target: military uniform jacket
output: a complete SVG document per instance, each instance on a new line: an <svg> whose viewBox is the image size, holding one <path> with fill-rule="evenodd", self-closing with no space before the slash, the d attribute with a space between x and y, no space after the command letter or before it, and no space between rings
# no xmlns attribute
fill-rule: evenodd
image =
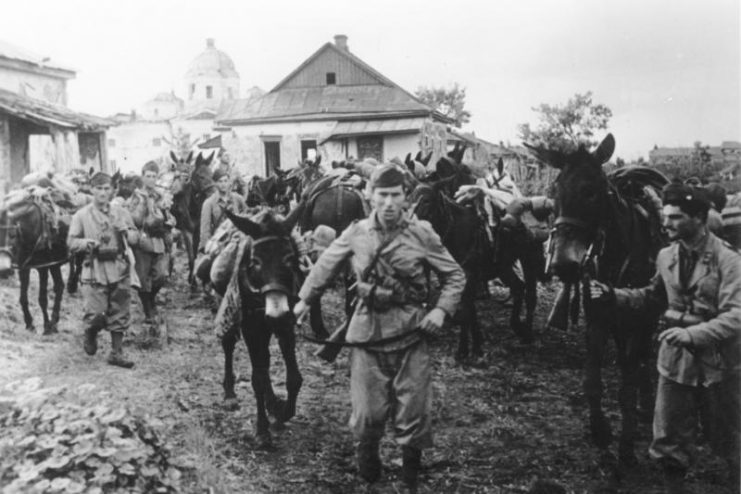
<svg viewBox="0 0 741 494"><path fill-rule="evenodd" d="M217 191L207 198L202 205L200 220L200 244L204 246L214 233L216 229L225 217L224 210L228 208L237 213L241 213L247 208L243 198L238 193L230 192L224 197Z"/></svg>
<svg viewBox="0 0 741 494"><path fill-rule="evenodd" d="M627 305L636 309L657 308L666 308L701 316L704 322L686 328L692 338L692 348L688 349L663 342L659 350L657 365L659 372L668 379L683 384L696 386L701 384L706 386L721 381L728 372L739 369L741 336L741 256L726 243L708 231L704 242L693 249L698 253L698 259L687 286L683 287L680 281L679 243L676 242L660 251L656 261L657 271L649 286L641 289L615 289L618 305Z"/></svg>
<svg viewBox="0 0 741 494"><path fill-rule="evenodd" d="M162 198L155 190L147 190L145 187L134 191L128 202L128 208L131 213L134 223L140 232L140 238L137 248L142 251L158 254L165 253L166 249L164 239L162 235L153 235L146 228L147 223L153 220L165 223L166 217L161 204Z"/></svg>
<svg viewBox="0 0 741 494"><path fill-rule="evenodd" d="M465 276L461 268L442 244L440 239L428 222L411 217L402 219L397 227L401 230L383 250L378 263L380 267L392 267L396 278L402 278L408 286L415 288L415 300L395 305L383 311L371 310L362 299L359 300L349 325L346 340L352 343L369 342L396 336L414 330L427 312L423 303L427 296L425 268L429 267L436 271L441 282L441 292L435 306L452 315L460 301L465 282ZM383 231L374 211L369 217L351 224L322 254L306 279L299 293L299 297L309 304L317 298L343 266L344 261L350 258L353 269L358 279L371 262L377 249L387 236L396 233ZM388 351L409 345L409 340L396 344L387 345L383 350Z"/></svg>
<svg viewBox="0 0 741 494"><path fill-rule="evenodd" d="M136 230L134 223L129 212L124 208L112 205L105 210L100 209L91 203L76 212L71 219L67 242L70 249L73 253L87 252L88 247L86 239L94 239L111 247L115 247L121 254L114 260L100 260L92 256L86 256L82 269L81 278L82 283L112 284L129 275L129 262L123 254L124 248L118 229Z"/></svg>

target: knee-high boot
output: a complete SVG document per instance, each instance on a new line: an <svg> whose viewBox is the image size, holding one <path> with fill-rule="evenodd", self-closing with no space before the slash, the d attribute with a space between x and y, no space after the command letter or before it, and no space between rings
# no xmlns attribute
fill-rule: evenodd
<svg viewBox="0 0 741 494"><path fill-rule="evenodd" d="M364 480L370 483L376 482L379 478L381 473L381 463L379 453L379 441L374 439L361 439L357 446L357 462L359 474Z"/></svg>
<svg viewBox="0 0 741 494"><path fill-rule="evenodd" d="M144 321L145 324L153 324L153 314L152 297L150 292L139 291L138 294L141 302L145 318Z"/></svg>
<svg viewBox="0 0 741 494"><path fill-rule="evenodd" d="M107 323L105 313L99 313L94 316L85 329L84 336L84 345L83 345L85 352L89 355L95 355L97 351L97 336L98 332L105 328Z"/></svg>
<svg viewBox="0 0 741 494"><path fill-rule="evenodd" d="M123 354L123 337L124 333L121 331L111 331L111 342L112 346L110 354L107 361L108 364L128 369L134 367L134 363L131 361L126 359Z"/></svg>

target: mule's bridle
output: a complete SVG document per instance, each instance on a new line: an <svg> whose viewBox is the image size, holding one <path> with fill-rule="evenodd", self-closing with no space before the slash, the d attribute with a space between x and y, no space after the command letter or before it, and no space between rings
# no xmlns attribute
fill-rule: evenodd
<svg viewBox="0 0 741 494"><path fill-rule="evenodd" d="M295 256L299 255L290 236L284 235L268 235L255 240L249 239L249 260L255 259L255 247L260 244L266 243L272 241L285 241L291 246L291 253ZM277 288L273 285L266 285L260 288L255 288L254 283L247 274L243 279L247 289L254 294L265 293L272 288ZM295 269L291 269L294 271L294 277L297 274ZM286 289L290 290L290 287L285 287Z"/></svg>

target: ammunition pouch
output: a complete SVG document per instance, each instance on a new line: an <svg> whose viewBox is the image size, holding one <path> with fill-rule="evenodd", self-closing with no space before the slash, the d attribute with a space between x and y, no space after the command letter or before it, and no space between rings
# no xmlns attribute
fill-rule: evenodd
<svg viewBox="0 0 741 494"><path fill-rule="evenodd" d="M121 254L119 250L116 246L100 246L93 252L93 256L100 261L114 261L119 258L120 254Z"/></svg>
<svg viewBox="0 0 741 494"><path fill-rule="evenodd" d="M384 284L358 281L357 286L357 294L358 298L363 300L366 306L370 309L380 312L384 312L395 306L401 306L409 304L422 304L425 298L423 293L416 293L416 290L406 288L397 280L389 280L389 282ZM392 287L387 286L389 283Z"/></svg>
<svg viewBox="0 0 741 494"><path fill-rule="evenodd" d="M706 320L701 316L683 312L674 309L670 309L664 312L663 318L666 328L673 327L680 327L684 328L702 323Z"/></svg>

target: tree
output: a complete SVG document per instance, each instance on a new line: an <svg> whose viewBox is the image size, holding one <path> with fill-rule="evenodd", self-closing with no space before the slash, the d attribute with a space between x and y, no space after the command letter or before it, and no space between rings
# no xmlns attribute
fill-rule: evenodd
<svg viewBox="0 0 741 494"><path fill-rule="evenodd" d="M464 109L465 103L466 91L465 87L461 87L455 82L451 87L447 88L441 87L427 87L421 86L416 90L415 94L418 99L435 110L452 119L455 127L459 128L464 124L469 122L472 115L470 112Z"/></svg>
<svg viewBox="0 0 741 494"><path fill-rule="evenodd" d="M655 167L670 178L674 179L678 179L683 181L694 177L699 179L703 183L720 180L718 173L723 166L723 162L714 163L707 144L704 147L700 141L696 141L692 150L686 153L673 156L664 157L656 163Z"/></svg>
<svg viewBox="0 0 741 494"><path fill-rule="evenodd" d="M532 109L539 114L540 122L534 130L529 123L522 124L518 126L520 137L529 144L543 146L550 149L568 152L576 150L580 145L584 145L587 149L596 146L599 142L595 135L595 131L607 129L609 120L612 116L612 112L606 105L593 103L591 91L583 94L575 94L564 106L543 104Z"/></svg>

